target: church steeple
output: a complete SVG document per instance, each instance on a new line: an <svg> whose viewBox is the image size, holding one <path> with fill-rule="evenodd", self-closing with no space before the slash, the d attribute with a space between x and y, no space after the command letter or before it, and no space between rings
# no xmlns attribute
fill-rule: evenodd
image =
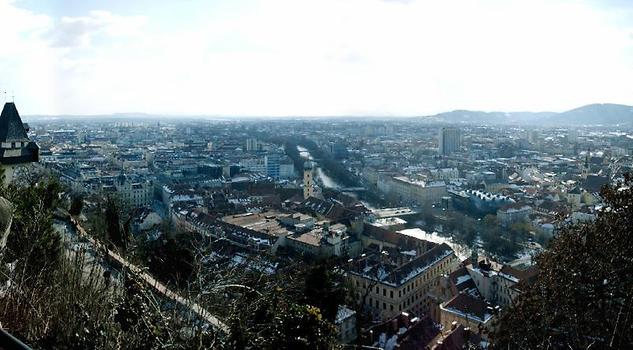
<svg viewBox="0 0 633 350"><path fill-rule="evenodd" d="M590 155L591 151L589 146L588 148L585 156L585 160L581 171L581 175L582 179L587 179L589 173L590 167Z"/></svg>
<svg viewBox="0 0 633 350"><path fill-rule="evenodd" d="M313 196L314 195L313 180L313 165L311 161L306 161L304 164L303 189L304 199L306 199Z"/></svg>

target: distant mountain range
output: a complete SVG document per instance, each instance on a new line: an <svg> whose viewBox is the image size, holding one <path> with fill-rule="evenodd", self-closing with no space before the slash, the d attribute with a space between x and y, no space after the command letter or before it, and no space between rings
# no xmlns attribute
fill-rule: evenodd
<svg viewBox="0 0 633 350"><path fill-rule="evenodd" d="M565 125L607 125L624 124L633 125L633 106L614 104L591 104L560 113L552 112L489 112L465 110L458 110L420 117L423 121L444 123L496 124L525 124L550 126ZM91 115L28 115L24 117L28 122L59 119L114 121L127 120L162 120L166 119L193 120L209 119L218 120L228 120L239 119L256 120L264 118L275 119L337 119L344 118L348 120L353 120L361 116L348 116L274 117L247 117L243 116L181 115L134 113L115 113L113 114ZM361 118L373 120L380 120L396 118L399 116L372 116Z"/></svg>
<svg viewBox="0 0 633 350"><path fill-rule="evenodd" d="M591 104L568 111L560 113L550 112L487 112L463 110L459 110L423 117L434 121L452 123L470 123L493 124L533 124L537 123L541 125L596 125L633 124L633 106L614 104Z"/></svg>

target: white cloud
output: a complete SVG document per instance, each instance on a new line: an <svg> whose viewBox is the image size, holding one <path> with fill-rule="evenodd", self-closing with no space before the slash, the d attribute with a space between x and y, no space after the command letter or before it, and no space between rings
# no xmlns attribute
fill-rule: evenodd
<svg viewBox="0 0 633 350"><path fill-rule="evenodd" d="M622 19L622 9L597 8L595 4L563 1L444 1L324 0L316 1L280 0L260 1L234 14L188 23L185 17L167 27L164 18L124 16L105 11L93 11L84 16L53 18L18 9L16 4L0 1L0 25L10 17L20 16L19 24L6 27L15 46L0 52L0 88L4 73L10 83L19 87L27 113L104 113L128 111L189 114L258 115L423 114L459 108L510 110L560 110L594 102L633 103L629 93L633 79L633 51L632 24Z"/></svg>
<svg viewBox="0 0 633 350"><path fill-rule="evenodd" d="M89 16L73 17L62 17L60 21L54 24L43 36L48 39L53 47L74 47L79 46L84 47L90 45L93 37L100 35L106 35L108 40L113 40L119 37L126 37L137 33L145 21L145 17L125 17L114 15L108 11L98 10L90 11Z"/></svg>

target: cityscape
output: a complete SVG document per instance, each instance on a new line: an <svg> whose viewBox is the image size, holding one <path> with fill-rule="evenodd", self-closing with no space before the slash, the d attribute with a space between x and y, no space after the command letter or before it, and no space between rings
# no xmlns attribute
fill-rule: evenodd
<svg viewBox="0 0 633 350"><path fill-rule="evenodd" d="M633 247L630 235L633 218L633 105L625 87L630 87L633 10L627 3L566 2L467 6L481 20L498 10L513 36L535 50L560 44L556 24L543 14L543 32L524 31L522 14L569 13L569 28L601 29L585 43L614 56L611 66L602 55L580 58L588 83L568 81L559 101L551 96L561 85L557 72L574 63L532 56L517 59L528 68L509 78L501 61L479 63L491 80L460 65L441 65L455 56L444 40L429 39L417 16L438 25L425 10L451 18L451 9L418 1L372 1L368 4L262 3L158 5L153 9L115 2L98 11L92 1L71 6L0 0L0 21L22 29L6 36L15 49L0 52L0 81L4 102L0 118L0 349L381 349L385 350L522 349L629 349L633 347ZM439 34L468 48L470 40L493 47L487 57L506 54L496 45L506 39L498 29L456 13L475 28L466 39L450 31ZM48 55L50 73L41 84L60 84L59 89L25 88L18 74L33 82L27 63ZM409 28L442 57L427 60L437 71L415 68L424 55L408 47ZM434 93L411 95L409 78L421 75L434 82ZM602 84L588 72L602 68L614 83ZM310 17L332 13L331 32ZM152 54L166 43L184 57ZM385 20L385 35L403 33L386 38L373 29L374 18ZM163 78L152 79L142 64L165 71ZM129 55L129 67L122 65L120 74L109 64ZM456 67L467 72L459 89L453 80ZM552 74L552 82L530 80L535 73ZM289 64L291 58L311 66L304 72ZM586 44L572 40L562 57ZM404 55L394 58L364 41ZM612 33L623 24L629 39ZM474 76L481 77L481 92L471 83ZM205 35L216 39L196 47ZM295 25L296 33L274 21ZM183 27L191 41L181 41ZM374 76L370 88L363 74ZM214 37L225 30L226 41ZM358 57L354 48L368 49ZM174 12L174 22L162 22Z"/></svg>

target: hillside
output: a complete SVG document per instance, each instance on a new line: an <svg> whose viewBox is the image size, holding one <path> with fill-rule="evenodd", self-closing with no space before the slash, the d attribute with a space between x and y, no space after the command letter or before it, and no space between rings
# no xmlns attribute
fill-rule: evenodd
<svg viewBox="0 0 633 350"><path fill-rule="evenodd" d="M608 125L633 123L633 106L613 104L591 104L560 113L550 112L490 112L463 110L457 110L438 114L426 117L430 121L453 123L501 124L531 124L536 123L550 125L592 125L603 124Z"/></svg>
<svg viewBox="0 0 633 350"><path fill-rule="evenodd" d="M565 124L616 124L633 123L633 107L631 106L614 104L590 104L557 115L554 119L555 122Z"/></svg>
<svg viewBox="0 0 633 350"><path fill-rule="evenodd" d="M493 124L515 124L528 123L537 120L542 120L549 119L557 114L553 112L489 112L462 110L456 110L454 111L441 113L430 117L438 121L452 123L470 123Z"/></svg>

